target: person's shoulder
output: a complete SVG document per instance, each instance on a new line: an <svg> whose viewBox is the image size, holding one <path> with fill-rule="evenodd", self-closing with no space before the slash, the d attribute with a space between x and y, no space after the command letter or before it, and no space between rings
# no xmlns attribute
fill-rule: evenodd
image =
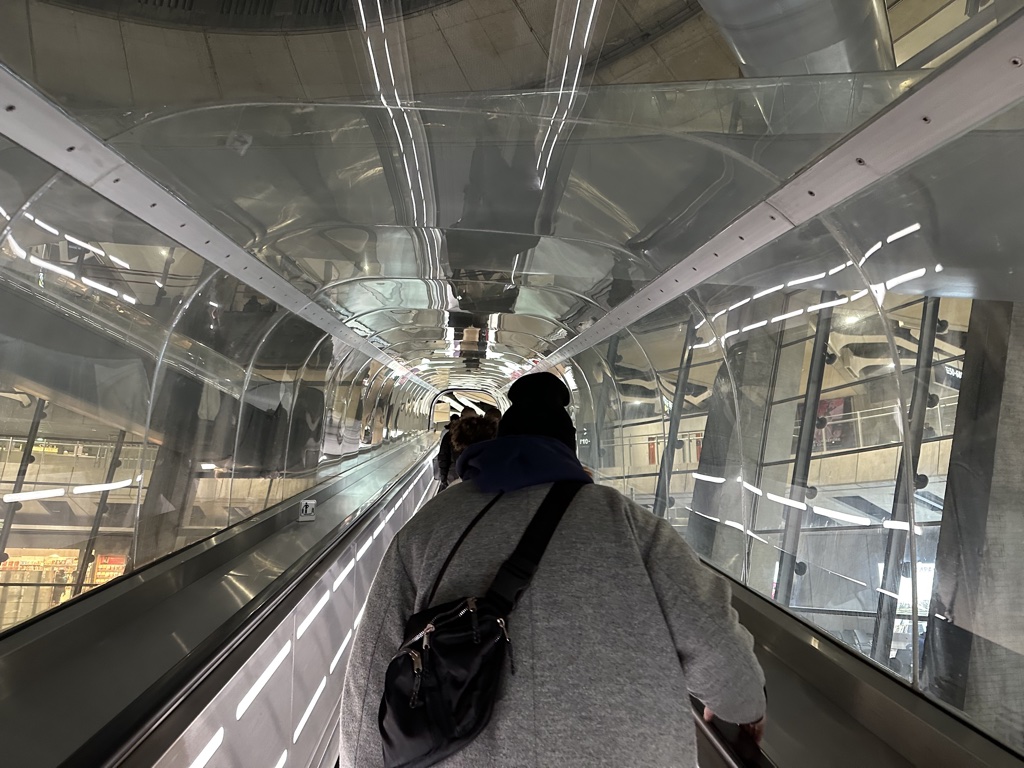
<svg viewBox="0 0 1024 768"><path fill-rule="evenodd" d="M584 487L582 497L588 505L597 506L614 511L626 518L630 525L637 534L645 534L652 533L657 526L664 521L654 516L652 510L642 506L612 487L596 483Z"/></svg>
<svg viewBox="0 0 1024 768"><path fill-rule="evenodd" d="M403 527L400 534L407 541L432 532L448 521L461 520L462 516L474 510L478 511L493 496L481 492L470 482L461 482L453 485L440 492L422 506L418 512Z"/></svg>
<svg viewBox="0 0 1024 768"><path fill-rule="evenodd" d="M631 515L644 514L650 515L650 511L637 504L613 487L596 482L585 486L581 491L589 503L599 503L605 506L626 511Z"/></svg>

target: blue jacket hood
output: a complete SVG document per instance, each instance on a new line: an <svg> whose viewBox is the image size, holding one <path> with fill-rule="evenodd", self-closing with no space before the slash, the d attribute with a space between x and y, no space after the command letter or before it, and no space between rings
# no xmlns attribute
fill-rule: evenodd
<svg viewBox="0 0 1024 768"><path fill-rule="evenodd" d="M466 448L458 460L456 469L459 475L464 481L473 481L482 492L493 493L500 491L510 492L525 487L563 480L573 480L589 483L593 482L571 449L560 441L552 438L530 435L504 436L503 437L474 444Z"/></svg>

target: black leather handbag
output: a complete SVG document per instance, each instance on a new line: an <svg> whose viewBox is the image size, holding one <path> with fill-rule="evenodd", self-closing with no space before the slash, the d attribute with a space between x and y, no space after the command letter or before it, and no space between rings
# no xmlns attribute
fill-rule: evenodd
<svg viewBox="0 0 1024 768"><path fill-rule="evenodd" d="M492 714L507 653L513 675L515 673L508 618L533 577L546 548L566 509L583 483L562 481L553 484L511 556L503 563L484 597L468 597L425 609L406 621L405 641L388 666L379 714L379 726L382 738L385 768L428 768L464 748L487 726ZM440 582L455 554L472 529L500 498L500 493L472 520L449 554L434 583L427 602L432 602Z"/></svg>

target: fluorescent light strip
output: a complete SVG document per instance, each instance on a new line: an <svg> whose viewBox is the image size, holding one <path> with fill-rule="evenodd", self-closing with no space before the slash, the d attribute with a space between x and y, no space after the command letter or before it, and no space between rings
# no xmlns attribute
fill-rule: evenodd
<svg viewBox="0 0 1024 768"><path fill-rule="evenodd" d="M69 234L65 233L64 237L70 242L75 244L100 256L106 256L105 252L100 249L93 246L88 243Z"/></svg>
<svg viewBox="0 0 1024 768"><path fill-rule="evenodd" d="M213 463L204 462L200 464L201 469L205 471L211 471L217 469L217 464Z"/></svg>
<svg viewBox="0 0 1024 768"><path fill-rule="evenodd" d="M365 611L366 606L365 601L363 605L357 614L353 624L353 628L357 628L361 622L363 618Z"/></svg>
<svg viewBox="0 0 1024 768"><path fill-rule="evenodd" d="M134 481L130 478L126 480L102 484L77 486L72 489L72 494L78 495L119 489L129 487Z"/></svg>
<svg viewBox="0 0 1024 768"><path fill-rule="evenodd" d="M119 296L118 292L114 289L85 277L81 278L81 279L84 284L88 286L113 296L116 298Z"/></svg>
<svg viewBox="0 0 1024 768"><path fill-rule="evenodd" d="M886 280L885 286L888 291L895 287L902 284L919 278L925 275L927 271L924 267L904 274L887 281Z"/></svg>
<svg viewBox="0 0 1024 768"><path fill-rule="evenodd" d="M758 329L764 327L768 324L768 320L764 320L759 322L752 324L742 328L742 332L746 332Z"/></svg>
<svg viewBox="0 0 1024 768"><path fill-rule="evenodd" d="M849 577L845 575L828 569L821 566L816 566L830 574L854 583L858 584L860 586L865 587L869 586L865 582Z"/></svg>
<svg viewBox="0 0 1024 768"><path fill-rule="evenodd" d="M860 525L871 525L871 519L865 517L831 510L816 506L812 506L812 511L821 516L839 521Z"/></svg>
<svg viewBox="0 0 1024 768"><path fill-rule="evenodd" d="M124 269L132 269L129 263L111 254L107 254L108 258L113 262Z"/></svg>
<svg viewBox="0 0 1024 768"><path fill-rule="evenodd" d="M13 503L22 501L55 498L64 496L66 492L64 488L57 488L52 489L4 494L3 499L3 503Z"/></svg>
<svg viewBox="0 0 1024 768"><path fill-rule="evenodd" d="M285 750L279 759L274 768L284 768L287 762L288 754L288 750Z"/></svg>
<svg viewBox="0 0 1024 768"><path fill-rule="evenodd" d="M844 297L831 301L825 302L808 307L808 312L815 312L824 309L842 305L848 303L849 299L848 297Z"/></svg>
<svg viewBox="0 0 1024 768"><path fill-rule="evenodd" d="M378 538L380 534L383 530L386 524L386 520L382 520L373 533L373 537L374 539Z"/></svg>
<svg viewBox="0 0 1024 768"><path fill-rule="evenodd" d="M728 339L739 334L740 330L735 330L727 332L720 337L720 342L724 342Z"/></svg>
<svg viewBox="0 0 1024 768"><path fill-rule="evenodd" d="M10 217L6 211L6 210L1 207L0 208L0 217L4 218L4 219L9 221Z"/></svg>
<svg viewBox="0 0 1024 768"><path fill-rule="evenodd" d="M337 591L338 589L345 579L353 570L355 565L355 560L352 559L333 583L332 591Z"/></svg>
<svg viewBox="0 0 1024 768"><path fill-rule="evenodd" d="M364 544L363 544L357 552L356 559L357 560L361 559L365 554L370 547L373 540L371 536Z"/></svg>
<svg viewBox="0 0 1024 768"><path fill-rule="evenodd" d="M725 482L725 478L721 477L705 475L694 472L693 475L694 479L716 484L720 484Z"/></svg>
<svg viewBox="0 0 1024 768"><path fill-rule="evenodd" d="M732 311L739 308L743 306L751 301L750 297L742 300L730 306L727 311Z"/></svg>
<svg viewBox="0 0 1024 768"><path fill-rule="evenodd" d="M793 280L787 283L787 287L792 287L824 278L827 274L824 272L818 274L807 276Z"/></svg>
<svg viewBox="0 0 1024 768"><path fill-rule="evenodd" d="M868 250L859 262L858 266L862 266L872 255L882 248L882 243L879 241Z"/></svg>
<svg viewBox="0 0 1024 768"><path fill-rule="evenodd" d="M396 509L392 508L385 517L384 520L385 525L386 523L390 522L396 511Z"/></svg>
<svg viewBox="0 0 1024 768"><path fill-rule="evenodd" d="M949 622L949 620L945 615L938 613L934 613L934 617L940 620Z"/></svg>
<svg viewBox="0 0 1024 768"><path fill-rule="evenodd" d="M713 340L705 343L696 344L691 347L691 349L702 349L710 347L715 345L716 341L717 340Z"/></svg>
<svg viewBox="0 0 1024 768"><path fill-rule="evenodd" d="M850 296L850 302L852 303L858 301L863 298L869 294L869 289L864 289L857 292Z"/></svg>
<svg viewBox="0 0 1024 768"><path fill-rule="evenodd" d="M887 237L886 242L888 243L892 243L904 237L919 231L921 227L920 223L916 223L904 229L893 233Z"/></svg>
<svg viewBox="0 0 1024 768"><path fill-rule="evenodd" d="M204 768L223 743L224 737L224 728L220 727L194 761L190 764L189 768Z"/></svg>
<svg viewBox="0 0 1024 768"><path fill-rule="evenodd" d="M899 595L888 590L878 587L876 591L884 595L889 596L895 599L899 600Z"/></svg>
<svg viewBox="0 0 1024 768"><path fill-rule="evenodd" d="M312 713L315 706L323 692L326 686L328 676L324 676L321 681L313 697L302 716L296 729L293 736L293 743L297 743L303 729Z"/></svg>
<svg viewBox="0 0 1024 768"><path fill-rule="evenodd" d="M803 314L805 310L804 309L800 309L771 318L772 323L780 322L799 316Z"/></svg>
<svg viewBox="0 0 1024 768"><path fill-rule="evenodd" d="M753 538L758 541L765 544L769 544L770 542L755 533L751 530L747 528L746 533L749 537Z"/></svg>
<svg viewBox="0 0 1024 768"><path fill-rule="evenodd" d="M784 284L780 284L772 288L757 293L752 296L752 300L755 300L782 290L785 286Z"/></svg>
<svg viewBox="0 0 1024 768"><path fill-rule="evenodd" d="M722 316L727 313L728 309L723 309L711 317L712 322L716 320Z"/></svg>
<svg viewBox="0 0 1024 768"><path fill-rule="evenodd" d="M807 505L803 502L793 500L787 497L780 496L769 492L767 496L768 499L789 507L800 510L807 510Z"/></svg>
<svg viewBox="0 0 1024 768"><path fill-rule="evenodd" d="M331 663L329 670L329 674L333 674L341 658L351 639L353 634L352 630L349 630L342 642L334 658Z"/></svg>
<svg viewBox="0 0 1024 768"><path fill-rule="evenodd" d="M886 520L882 522L882 527L891 530L900 530L909 532L910 528L909 522L903 521ZM919 526L915 526L914 530L917 535L921 535L923 533L923 529Z"/></svg>
<svg viewBox="0 0 1024 768"><path fill-rule="evenodd" d="M138 301L133 297L126 294L122 294L121 298L131 305L135 305Z"/></svg>
<svg viewBox="0 0 1024 768"><path fill-rule="evenodd" d="M44 269L51 271L71 279L75 279L75 274L71 271L46 261L41 260L34 256L29 256L29 262L38 267Z"/></svg>
<svg viewBox="0 0 1024 768"><path fill-rule="evenodd" d="M731 520L727 520L723 522L727 526L735 528L741 532L745 532L745 527L740 523Z"/></svg>
<svg viewBox="0 0 1024 768"><path fill-rule="evenodd" d="M845 263L828 271L828 275L832 276L846 269L847 267L852 266L852 262L850 261Z"/></svg>
<svg viewBox="0 0 1024 768"><path fill-rule="evenodd" d="M27 255L27 253L24 248L21 247L11 235L8 235L7 239L14 253L18 258L25 259Z"/></svg>
<svg viewBox="0 0 1024 768"><path fill-rule="evenodd" d="M300 639L327 603L330 596L330 591L324 593L310 612L300 624L296 633L296 639Z"/></svg>
<svg viewBox="0 0 1024 768"><path fill-rule="evenodd" d="M711 516L693 509L691 508L687 508L689 511L694 513L705 518L713 521L720 524L721 520L719 518Z"/></svg>
<svg viewBox="0 0 1024 768"><path fill-rule="evenodd" d="M56 229L38 219L35 219L35 224L46 231L58 236L60 236L60 232Z"/></svg>
<svg viewBox="0 0 1024 768"><path fill-rule="evenodd" d="M252 703L287 657L291 650L292 645L291 640L288 640L241 700L236 709L236 721L241 719Z"/></svg>
<svg viewBox="0 0 1024 768"><path fill-rule="evenodd" d="M744 481L742 484L745 489L759 496L763 496L763 491L757 487L750 484Z"/></svg>

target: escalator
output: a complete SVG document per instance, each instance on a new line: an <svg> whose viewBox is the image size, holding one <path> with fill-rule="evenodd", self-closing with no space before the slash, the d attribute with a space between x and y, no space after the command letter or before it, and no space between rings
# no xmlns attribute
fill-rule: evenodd
<svg viewBox="0 0 1024 768"><path fill-rule="evenodd" d="M347 649L376 568L392 537L434 490L427 451L399 479L380 490L381 479L399 463L409 464L408 451L394 451L310 495L319 501L315 522L297 522L297 500L291 500L252 520L43 616L0 638L2 757L4 765L31 766L331 766L337 761L339 732L337 714ZM843 647L744 587L734 583L734 606L755 638L768 683L768 727L761 749L735 726L715 720L706 724L699 701L693 706L700 768L771 768L775 766L1006 766L1022 764L1012 753Z"/></svg>

